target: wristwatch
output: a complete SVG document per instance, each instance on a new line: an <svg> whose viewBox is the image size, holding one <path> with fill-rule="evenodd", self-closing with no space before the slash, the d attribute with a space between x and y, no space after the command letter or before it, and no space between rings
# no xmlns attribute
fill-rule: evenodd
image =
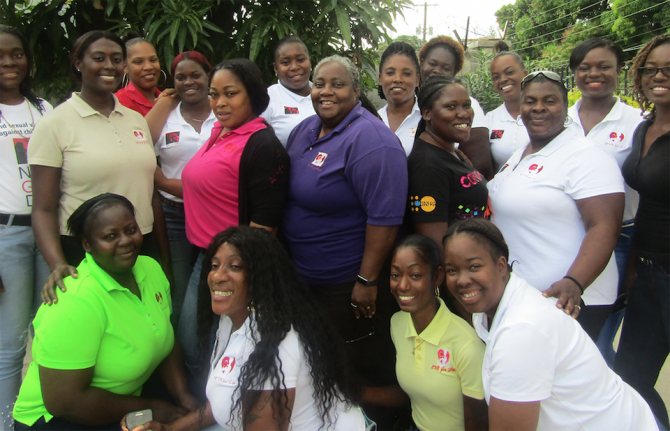
<svg viewBox="0 0 670 431"><path fill-rule="evenodd" d="M377 286L377 280L369 280L358 274L357 277L357 282L362 284L367 287L372 287Z"/></svg>

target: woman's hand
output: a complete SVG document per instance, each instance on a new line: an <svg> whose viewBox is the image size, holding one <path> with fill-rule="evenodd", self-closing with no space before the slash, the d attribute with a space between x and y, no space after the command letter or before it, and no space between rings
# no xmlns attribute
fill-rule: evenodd
<svg viewBox="0 0 670 431"><path fill-rule="evenodd" d="M161 400L153 400L151 408L153 413L154 420L158 422L165 423L169 423L174 421L186 415L189 411L185 408L176 406L168 402Z"/></svg>
<svg viewBox="0 0 670 431"><path fill-rule="evenodd" d="M179 402L179 406L191 412L197 410L200 406L199 400L190 393L186 393L180 397Z"/></svg>
<svg viewBox="0 0 670 431"><path fill-rule="evenodd" d="M77 269L73 266L65 264L58 264L48 278L44 287L41 293L41 297L43 304L51 305L58 302L56 286L64 293L66 289L63 279L68 276L72 276L74 279L78 277Z"/></svg>
<svg viewBox="0 0 670 431"><path fill-rule="evenodd" d="M565 313L570 315L574 318L577 318L581 309L581 291L573 281L568 279L562 279L552 284L550 288L542 292L543 296L548 297L554 297L559 299L556 304L557 308L564 310Z"/></svg>
<svg viewBox="0 0 670 431"><path fill-rule="evenodd" d="M376 311L376 306L375 306L377 294L377 286L366 286L358 282L356 282L353 289L351 299L352 306L355 305L354 310L357 319L362 316L368 318L372 318Z"/></svg>

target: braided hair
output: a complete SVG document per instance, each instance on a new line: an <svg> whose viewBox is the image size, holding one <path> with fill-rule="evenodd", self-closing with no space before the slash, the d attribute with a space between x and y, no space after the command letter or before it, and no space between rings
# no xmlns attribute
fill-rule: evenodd
<svg viewBox="0 0 670 431"><path fill-rule="evenodd" d="M414 48L406 42L394 42L387 47L381 56L379 68L379 74L381 75L385 63L388 58L394 55L403 55L409 58L415 65L417 75L420 71L420 65ZM386 100L383 90L381 85L378 85L378 94L381 99ZM418 94L418 86L415 90L415 93Z"/></svg>
<svg viewBox="0 0 670 431"><path fill-rule="evenodd" d="M502 233L491 221L480 218L471 219L460 221L451 225L444 236L442 242L444 248L447 244L454 236L461 234L466 234L480 244L487 248L493 260L496 261L502 256L509 262L509 249ZM511 267L507 266L511 272Z"/></svg>
<svg viewBox="0 0 670 431"><path fill-rule="evenodd" d="M16 28L9 26L0 24L0 34L9 34L14 36L19 39L26 57L27 63L27 68L28 72L23 81L19 85L19 91L22 96L38 110L41 114L45 114L45 109L42 104L42 100L33 93L32 86L33 82L32 72L34 65L34 57L28 41Z"/></svg>
<svg viewBox="0 0 670 431"><path fill-rule="evenodd" d="M640 106L643 114L648 111L650 112L644 117L654 122L656 114L656 107L649 101L644 93L641 82L642 76L638 69L644 66L649 55L652 50L659 46L670 43L670 34L664 34L656 37L644 45L633 60L632 65L633 75L632 79L633 83L632 88L633 96Z"/></svg>
<svg viewBox="0 0 670 431"><path fill-rule="evenodd" d="M463 86L462 82L458 79L451 76L443 75L435 75L428 78L421 87L417 98L418 105L422 113L423 113L424 108L432 109L434 104L439 98L444 90L450 85L459 85ZM422 117L417 128L415 135L415 139L419 138L426 128L426 122Z"/></svg>

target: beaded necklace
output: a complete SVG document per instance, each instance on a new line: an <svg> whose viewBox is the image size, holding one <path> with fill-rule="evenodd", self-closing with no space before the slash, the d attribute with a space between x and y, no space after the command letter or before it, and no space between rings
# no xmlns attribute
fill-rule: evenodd
<svg viewBox="0 0 670 431"><path fill-rule="evenodd" d="M15 128L13 126L3 115L1 111L0 112L0 119L6 122L12 130L20 136L25 139L29 138L25 136L21 133ZM26 102L31 118L31 127L34 128L35 123L32 111L28 102L24 97L24 101Z"/></svg>

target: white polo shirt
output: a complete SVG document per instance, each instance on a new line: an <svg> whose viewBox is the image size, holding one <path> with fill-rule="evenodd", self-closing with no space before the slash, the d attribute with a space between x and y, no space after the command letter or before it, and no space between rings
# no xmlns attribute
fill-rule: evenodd
<svg viewBox="0 0 670 431"><path fill-rule="evenodd" d="M605 118L591 129L586 137L590 139L615 158L620 169L631 151L633 143L633 134L638 125L644 120L639 109L631 107L619 99ZM639 193L625 184L625 203L623 221L632 221L635 217L639 201ZM568 114L574 120L570 127L583 136L584 131L579 114L582 101L581 97L573 106L568 109Z"/></svg>
<svg viewBox="0 0 670 431"><path fill-rule="evenodd" d="M587 138L580 136L570 129L566 129L543 149L522 159L524 148L517 150L488 185L492 216L490 220L500 228L510 248L510 263L514 262L514 272L540 290L545 290L565 276L576 257L586 233L585 227L575 201L600 195L624 192L623 178L615 160ZM585 291L582 297L586 305L611 305L617 297L618 274L613 253L609 262L601 274Z"/></svg>
<svg viewBox="0 0 670 431"><path fill-rule="evenodd" d="M418 103L415 98L415 102L413 106L412 111L402 122L395 132L396 136L399 138L407 156L410 154L414 144L415 134L419 123L422 117L421 111L419 108ZM388 117L388 104L378 110L378 113L385 125L390 128Z"/></svg>
<svg viewBox="0 0 670 431"><path fill-rule="evenodd" d="M578 322L555 307L555 301L544 297L524 280L512 273L506 287L490 327L484 313L473 313L473 326L486 345L482 374L486 400L490 405L490 397L512 402L540 402L540 412L537 430L658 430L653 414L643 398L608 367L592 340L580 326Z"/></svg>
<svg viewBox="0 0 670 431"><path fill-rule="evenodd" d="M206 390L207 399L210 403L215 420L226 430L242 430L241 419L238 415L231 420L232 408L234 404L233 396L239 382L240 372L256 346L251 333L250 316L239 329L233 332L232 321L227 316L221 315ZM279 345L279 357L286 389L295 388L296 392L288 430L312 431L321 428L321 418L314 400L313 387L309 364L305 358L304 349L295 330L291 328L284 339ZM343 401L335 400L323 429L338 431L365 431L365 421L360 408L347 406ZM268 380L263 386L263 390L272 390L272 383ZM257 340L259 335L255 333Z"/></svg>
<svg viewBox="0 0 670 431"><path fill-rule="evenodd" d="M471 101L472 108L474 112L474 116L471 127L472 129L477 128L488 128L488 120L486 119L486 115L481 107L480 103L473 97L470 97Z"/></svg>
<svg viewBox="0 0 670 431"><path fill-rule="evenodd" d="M181 179L181 175L184 167L192 157L196 154L199 149L210 137L212 128L217 121L213 111L209 116L202 124L200 134L183 118L180 108L181 103L170 113L159 138L155 145L155 154L159 159L161 164L161 168L165 176L170 179ZM166 192L159 190L159 193L166 198L176 202L183 202L183 199L174 196Z"/></svg>
<svg viewBox="0 0 670 431"><path fill-rule="evenodd" d="M296 125L306 118L316 114L312 102L311 95L301 96L289 90L279 82L270 86L267 91L270 98L269 105L261 115L273 128L277 137L285 148L290 134Z"/></svg>
<svg viewBox="0 0 670 431"><path fill-rule="evenodd" d="M525 148L530 141L525 125L518 125L515 118L513 118L504 104L486 114L489 132L489 138L491 146L491 151L495 164L496 169L503 166L515 151L520 148Z"/></svg>

